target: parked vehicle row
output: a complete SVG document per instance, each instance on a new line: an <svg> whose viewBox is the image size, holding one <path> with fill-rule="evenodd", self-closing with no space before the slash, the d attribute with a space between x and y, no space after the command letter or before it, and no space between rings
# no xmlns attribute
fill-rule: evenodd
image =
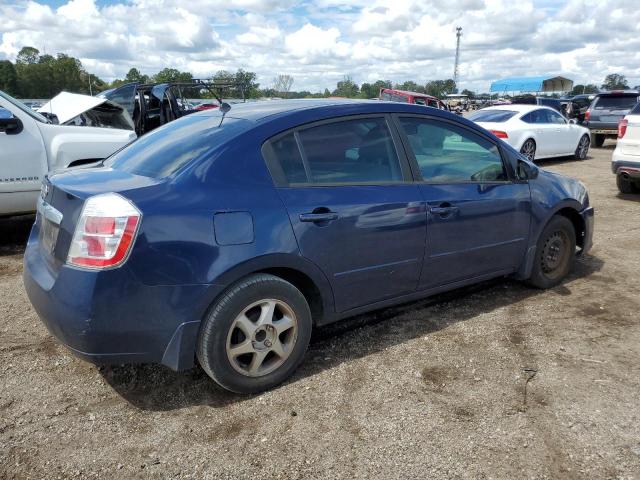
<svg viewBox="0 0 640 480"><path fill-rule="evenodd" d="M579 125L573 120L568 120L555 110L551 108L537 105L513 105L489 107L472 113L468 118L490 131L527 157L531 161L538 159L572 155L581 160L587 157L590 144L589 130Z"/></svg>
<svg viewBox="0 0 640 480"><path fill-rule="evenodd" d="M303 358L313 328L346 317L491 278L510 275L543 289L557 285L570 270L576 253L588 251L592 243L593 212L585 186L576 180L542 170L474 122L441 110L404 103L318 100L302 100L234 105L229 111L209 110L180 118L142 137L101 164L49 175L44 181L37 217L24 256L24 282L30 301L50 332L80 357L98 364L156 362L177 370L193 367L194 358L217 383L234 392L256 392L275 386L290 376Z"/></svg>
<svg viewBox="0 0 640 480"><path fill-rule="evenodd" d="M134 131L122 129L55 125L48 119L0 90L0 216L34 212L44 176L48 171L86 164L105 158L137 137Z"/></svg>

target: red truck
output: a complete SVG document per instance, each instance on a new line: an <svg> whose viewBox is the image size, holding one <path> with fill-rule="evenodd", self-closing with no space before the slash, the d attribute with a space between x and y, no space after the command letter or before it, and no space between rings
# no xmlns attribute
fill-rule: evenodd
<svg viewBox="0 0 640 480"><path fill-rule="evenodd" d="M435 97L426 94L408 91L398 90L386 88L380 88L379 100L407 103L421 105L446 110L448 110L447 106L442 101Z"/></svg>

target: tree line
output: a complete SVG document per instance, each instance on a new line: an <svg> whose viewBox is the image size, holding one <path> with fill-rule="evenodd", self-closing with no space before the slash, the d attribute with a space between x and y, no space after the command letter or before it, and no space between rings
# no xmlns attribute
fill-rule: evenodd
<svg viewBox="0 0 640 480"><path fill-rule="evenodd" d="M143 74L136 68L131 68L123 78L107 82L86 70L79 59L60 53L55 55L43 54L33 47L25 46L19 52L14 63L8 60L0 60L0 89L15 97L24 98L51 98L63 90L75 93L93 94L131 82L148 83L191 82L194 78L191 73L168 67L153 75ZM223 91L223 96L229 98L249 98L272 97L295 98L318 98L334 96L352 98L377 98L381 88L392 88L417 92L438 97L457 92L456 83L451 79L428 81L424 84L409 80L402 83L393 83L389 80L380 80L358 84L348 75L338 82L333 90L327 88L322 92L298 91L292 90L294 79L291 75L281 74L276 76L270 85L260 88L256 73L239 69L235 72L222 70L205 80L220 83L232 84L233 86ZM611 74L606 76L600 88L595 84L575 85L571 95L595 93L601 90L629 89L628 82L624 75ZM186 96L208 98L214 96L206 91L197 91ZM465 89L461 93L473 98L477 96L475 92Z"/></svg>

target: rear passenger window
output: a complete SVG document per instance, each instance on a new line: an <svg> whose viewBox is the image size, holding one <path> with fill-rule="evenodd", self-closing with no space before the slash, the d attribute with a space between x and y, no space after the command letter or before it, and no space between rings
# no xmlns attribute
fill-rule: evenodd
<svg viewBox="0 0 640 480"><path fill-rule="evenodd" d="M372 184L398 182L403 180L399 161L389 128L384 118L368 118L335 122L301 130L297 132L300 149L293 132L271 143L271 161L277 164L288 184Z"/></svg>
<svg viewBox="0 0 640 480"><path fill-rule="evenodd" d="M504 181L508 180L497 145L466 129L452 124L417 118L406 117L399 120L409 140L424 181L435 183L486 182Z"/></svg>

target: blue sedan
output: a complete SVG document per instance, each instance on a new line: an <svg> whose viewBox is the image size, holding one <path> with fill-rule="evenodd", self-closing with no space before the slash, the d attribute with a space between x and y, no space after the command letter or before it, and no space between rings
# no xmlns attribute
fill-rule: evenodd
<svg viewBox="0 0 640 480"><path fill-rule="evenodd" d="M484 129L460 117L440 110L399 103L331 100L261 102L229 106L184 117L146 135L98 165L49 175L44 181L36 219L25 254L24 282L31 302L50 332L80 358L103 364L157 362L176 370L191 368L196 360L219 385L236 392L256 392L276 386L290 376L303 359L313 328L350 316L496 277L513 276L541 289L555 286L569 273L575 256L592 247L593 215L586 189L579 181L544 171Z"/></svg>

